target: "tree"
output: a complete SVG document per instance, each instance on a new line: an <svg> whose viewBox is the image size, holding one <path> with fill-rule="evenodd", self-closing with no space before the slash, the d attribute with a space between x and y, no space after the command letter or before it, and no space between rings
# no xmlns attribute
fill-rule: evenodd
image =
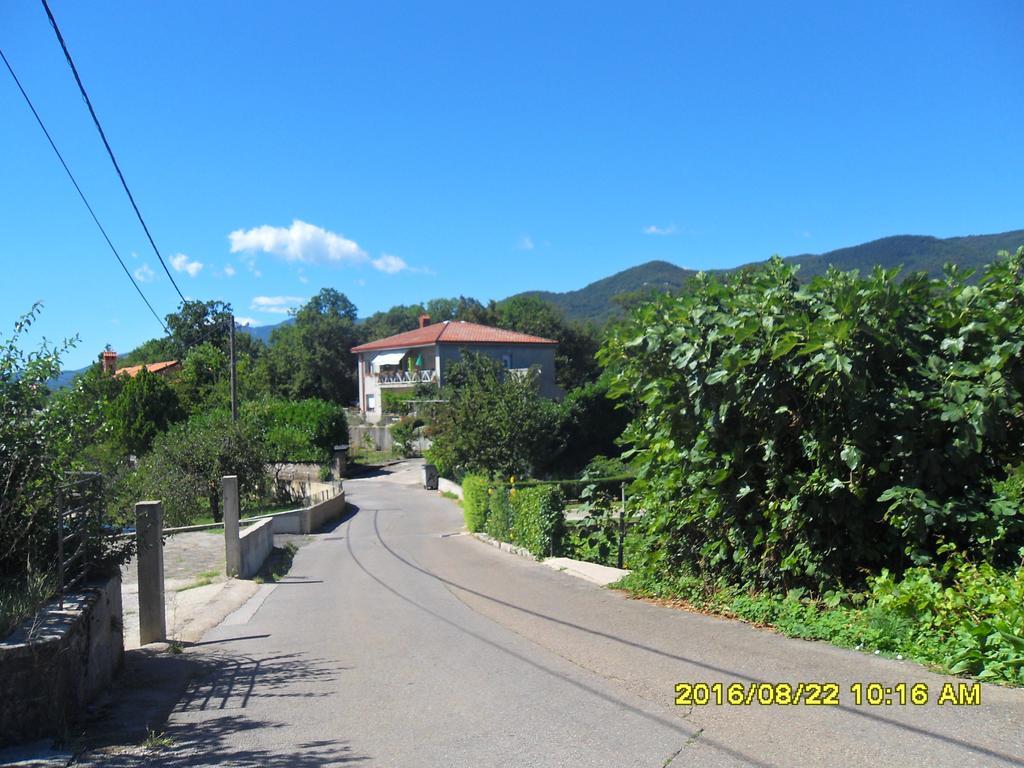
<svg viewBox="0 0 1024 768"><path fill-rule="evenodd" d="M121 391L111 403L109 410L109 421L113 438L127 453L140 455L147 451L158 433L165 431L169 426L184 416L176 392L163 378L142 368L136 376L126 381Z"/></svg>
<svg viewBox="0 0 1024 768"><path fill-rule="evenodd" d="M158 436L153 442L152 451L143 458L136 472L126 483L122 493L125 498L155 498L163 501L166 520L169 526L186 525L194 522L205 506L215 521L223 519L220 507L221 480L224 475L238 475L240 492L251 497L260 495L265 474L266 448L262 432L252 421L233 422L229 411L216 410L195 415Z"/></svg>
<svg viewBox="0 0 1024 768"><path fill-rule="evenodd" d="M180 306L177 312L167 315L166 321L175 355L180 359L185 356L189 349L206 342L227 353L230 325L233 317L231 305L221 301L186 300Z"/></svg>
<svg viewBox="0 0 1024 768"><path fill-rule="evenodd" d="M343 404L353 401L357 397L356 360L350 350L360 342L360 334L356 323L356 307L342 294L333 289L323 289L294 314L295 324L280 326L274 330L267 356L267 372L270 385L275 394L296 399L317 398Z"/></svg>
<svg viewBox="0 0 1024 768"><path fill-rule="evenodd" d="M362 326L362 340L367 341L372 341L418 328L420 315L424 314L426 309L420 304L415 305L397 305L385 311L375 313L366 319Z"/></svg>
<svg viewBox="0 0 1024 768"><path fill-rule="evenodd" d="M429 415L429 435L434 442L427 455L443 474L460 477L467 472L498 473L504 475L528 476L546 461L551 452L551 437L557 417L557 405L539 395L535 375L510 375L503 370L499 363L483 355L469 352L452 367L441 397L447 401L437 405Z"/></svg>
<svg viewBox="0 0 1024 768"><path fill-rule="evenodd" d="M455 298L438 298L429 301L426 306L426 313L430 315L432 322L459 320L489 325L494 323L493 302L488 306L483 305L480 301L471 297L460 296Z"/></svg>
<svg viewBox="0 0 1024 768"><path fill-rule="evenodd" d="M176 377L173 386L179 397L182 406L190 412L204 408L215 403L215 395L221 382L229 376L229 361L227 355L210 342L205 342L188 351L182 364L182 370ZM226 401L217 404L224 406Z"/></svg>

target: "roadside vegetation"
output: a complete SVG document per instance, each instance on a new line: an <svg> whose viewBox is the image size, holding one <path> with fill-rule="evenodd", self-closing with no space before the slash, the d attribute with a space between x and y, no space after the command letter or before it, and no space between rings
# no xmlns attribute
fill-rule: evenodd
<svg viewBox="0 0 1024 768"><path fill-rule="evenodd" d="M23 321L3 352L0 376L5 484L1 510L0 594L24 593L30 583L43 584L53 559L54 479L73 469L103 472L112 526L130 524L131 504L143 497L162 498L171 524L220 519L218 478L238 473L248 510L288 503L271 472L285 461L324 466L347 430L345 407L356 398L355 344L415 328L424 311L436 322L463 319L558 339L557 380L566 396L558 402L539 397L535 375L509 375L490 359L468 353L450 372L444 389L422 387L384 397L398 454L411 455L423 436L432 442L426 458L463 487L466 527L518 544L538 556L564 555L615 566L619 559L633 573L619 585L632 593L737 617L791 634L914 659L984 679L1024 684L1024 257L1023 250L974 275L950 268L941 279L894 271L828 272L801 283L794 268L780 261L717 276L699 274L671 294L652 292L620 297L624 315L605 327L570 322L535 295L486 304L464 296L393 308L357 322L356 307L337 291L323 289L263 343L241 332L237 336L240 419L230 418L227 344L230 307L220 302L187 301L167 320L171 333L121 358L119 365L177 359L183 369L167 379L142 372L134 378L105 374L98 363L60 393L47 392L66 346L23 355L19 338L39 308ZM351 446L353 461L380 462L389 457L368 444Z"/></svg>
<svg viewBox="0 0 1024 768"><path fill-rule="evenodd" d="M948 269L942 279L879 270L863 275L832 270L801 284L793 267L775 259L764 267L718 276L699 275L676 294L637 298L625 319L610 328L597 358L603 370L592 383L620 405L628 423L618 439L622 459L596 459L583 473L560 464L566 404L531 403L528 380L503 381L481 362L470 362L430 424L436 440L428 455L451 477L462 477L467 527L515 542L521 535L509 473L551 483L574 499L554 552L614 565L622 536L623 562L634 572L619 585L632 593L736 617L798 636L914 659L948 671L1001 682L1024 684L1024 251L1002 257L980 274ZM607 482L620 473L628 477L626 519L620 528L618 483ZM508 447L522 423L532 424L530 438ZM585 415L580 421L588 430L604 425ZM560 479L572 476L582 485L568 488ZM501 403L474 411L473 402Z"/></svg>

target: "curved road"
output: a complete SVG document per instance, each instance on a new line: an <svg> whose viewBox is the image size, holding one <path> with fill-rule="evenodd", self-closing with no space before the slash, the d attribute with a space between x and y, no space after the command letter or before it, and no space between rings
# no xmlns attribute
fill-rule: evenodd
<svg viewBox="0 0 1024 768"><path fill-rule="evenodd" d="M362 765L392 768L442 766L796 766L1024 766L1024 691L983 686L981 706L939 706L933 702L946 679L915 665L786 638L745 625L637 601L498 550L464 534L458 505L402 482L416 476L409 472L345 483L352 515L299 550L288 578L262 592L194 648L206 668L174 710L165 732L174 746L146 764L295 766ZM674 683L681 682L839 682L841 706L674 706ZM855 706L849 685L857 682L928 683L932 701L925 706Z"/></svg>

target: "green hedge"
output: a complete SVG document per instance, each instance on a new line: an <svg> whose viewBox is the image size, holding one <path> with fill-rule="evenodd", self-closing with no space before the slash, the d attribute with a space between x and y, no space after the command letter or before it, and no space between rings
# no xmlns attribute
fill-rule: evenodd
<svg viewBox="0 0 1024 768"><path fill-rule="evenodd" d="M485 532L493 538L504 541L510 541L513 524L513 511L510 499L510 493L508 488L502 484L492 484L488 489L488 506L487 517L484 528Z"/></svg>
<svg viewBox="0 0 1024 768"><path fill-rule="evenodd" d="M467 475L462 479L463 499L463 508L466 527L471 532L478 532L483 530L487 519L488 505L488 490L489 484L486 477L478 475Z"/></svg>
<svg viewBox="0 0 1024 768"><path fill-rule="evenodd" d="M552 556L559 551L564 530L564 497L557 486L547 485L521 489L515 488L509 491L512 511L511 542L525 548L538 557Z"/></svg>

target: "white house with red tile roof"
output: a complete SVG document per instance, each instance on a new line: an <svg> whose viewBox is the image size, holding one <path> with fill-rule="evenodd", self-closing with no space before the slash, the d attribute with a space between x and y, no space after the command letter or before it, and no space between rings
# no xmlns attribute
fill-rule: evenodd
<svg viewBox="0 0 1024 768"><path fill-rule="evenodd" d="M359 408L368 422L378 422L382 415L382 393L386 390L408 390L420 383L443 385L446 371L466 351L480 353L499 361L506 369L524 372L534 367L538 368L540 393L545 397L558 398L563 394L556 384L554 356L558 341L464 321L446 321L431 325L429 316L422 315L419 328L354 347L351 351L358 355Z"/></svg>

